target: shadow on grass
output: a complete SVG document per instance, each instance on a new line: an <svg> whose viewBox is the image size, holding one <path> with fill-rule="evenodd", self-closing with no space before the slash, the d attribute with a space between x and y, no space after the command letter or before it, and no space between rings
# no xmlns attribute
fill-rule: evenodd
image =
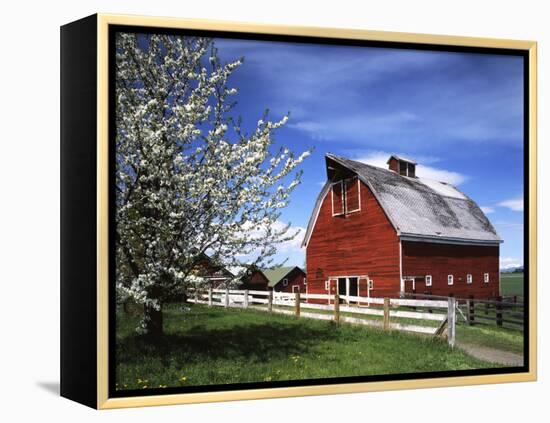
<svg viewBox="0 0 550 423"><path fill-rule="evenodd" d="M154 341L143 336L133 335L117 342L117 350L118 360L126 364L136 363L147 358L168 361L177 357L189 361L203 361L209 359L234 359L263 360L287 357L291 354L302 354L306 352L314 345L326 340L334 339L338 336L333 325L328 325L324 328L303 327L299 325L275 322L258 324L241 324L226 328L207 328L202 325L196 325L180 334L166 334Z"/></svg>

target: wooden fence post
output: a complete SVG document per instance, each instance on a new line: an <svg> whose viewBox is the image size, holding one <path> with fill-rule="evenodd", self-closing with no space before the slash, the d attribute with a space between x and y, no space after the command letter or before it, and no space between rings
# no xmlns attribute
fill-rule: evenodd
<svg viewBox="0 0 550 423"><path fill-rule="evenodd" d="M502 327L503 323L502 318L502 306L501 301L502 303L502 297L500 296L499 295L496 299L497 302L496 307L496 322L497 326Z"/></svg>
<svg viewBox="0 0 550 423"><path fill-rule="evenodd" d="M212 306L212 296L213 292L211 291L213 291L212 286L209 287L208 296L208 305L211 306Z"/></svg>
<svg viewBox="0 0 550 423"><path fill-rule="evenodd" d="M456 339L456 299L453 297L448 297L448 310L447 327L448 343L451 348L454 348Z"/></svg>
<svg viewBox="0 0 550 423"><path fill-rule="evenodd" d="M338 325L340 321L340 310L339 297L339 293L337 289L334 295L334 320Z"/></svg>
<svg viewBox="0 0 550 423"><path fill-rule="evenodd" d="M384 298L383 313L383 326L384 330L389 330L390 328L390 299L388 298Z"/></svg>
<svg viewBox="0 0 550 423"><path fill-rule="evenodd" d="M268 302L267 306L268 312L272 312L273 300L273 292L274 291L270 290L268 292Z"/></svg>
<svg viewBox="0 0 550 423"><path fill-rule="evenodd" d="M246 308L248 308L249 304L249 291L248 289L244 291L243 307Z"/></svg>
<svg viewBox="0 0 550 423"><path fill-rule="evenodd" d="M295 292L295 313L297 317L300 317L300 292L299 290Z"/></svg>
<svg viewBox="0 0 550 423"><path fill-rule="evenodd" d="M226 287L225 294L225 303L224 305L226 308L229 307L229 288Z"/></svg>
<svg viewBox="0 0 550 423"><path fill-rule="evenodd" d="M473 295L470 295L470 297L467 301L468 319L468 324L470 325L474 325L475 321L475 303Z"/></svg>

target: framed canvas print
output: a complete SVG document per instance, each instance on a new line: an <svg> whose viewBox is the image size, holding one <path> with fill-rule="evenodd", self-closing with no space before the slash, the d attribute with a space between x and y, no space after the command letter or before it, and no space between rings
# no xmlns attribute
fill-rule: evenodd
<svg viewBox="0 0 550 423"><path fill-rule="evenodd" d="M94 15L61 27L61 395L95 408L108 408L536 380L536 42L319 28L259 25L179 19L108 15Z"/></svg>

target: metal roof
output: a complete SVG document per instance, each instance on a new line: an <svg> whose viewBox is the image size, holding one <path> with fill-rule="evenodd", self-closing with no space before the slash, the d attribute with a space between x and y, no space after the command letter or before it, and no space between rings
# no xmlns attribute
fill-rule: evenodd
<svg viewBox="0 0 550 423"><path fill-rule="evenodd" d="M391 158L395 158L396 160L405 162L413 164L418 164L413 160L402 156L394 155L391 155L387 162L388 163L390 162Z"/></svg>
<svg viewBox="0 0 550 423"><path fill-rule="evenodd" d="M452 185L433 180L403 176L396 172L330 154L325 157L357 174L361 181L369 187L378 201L400 237L405 240L421 240L435 242L477 244L498 244L502 241L493 226L476 203ZM303 245L307 245L322 201L317 200L316 207L309 223ZM319 197L324 197L328 191L326 185Z"/></svg>
<svg viewBox="0 0 550 423"><path fill-rule="evenodd" d="M296 268L303 272L299 267L295 266L289 266L285 267L281 267L272 269L262 269L262 273L265 275L268 280L268 286L273 287L292 271Z"/></svg>

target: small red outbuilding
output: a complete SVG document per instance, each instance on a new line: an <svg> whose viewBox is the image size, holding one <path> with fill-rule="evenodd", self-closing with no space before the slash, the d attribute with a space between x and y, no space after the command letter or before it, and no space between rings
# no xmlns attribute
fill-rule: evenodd
<svg viewBox="0 0 550 423"><path fill-rule="evenodd" d="M304 271L298 266L291 266L289 267L280 267L272 269L253 269L247 277L242 286L243 289L258 290L272 290L276 292L294 292L298 291L302 292L306 292L306 276Z"/></svg>

